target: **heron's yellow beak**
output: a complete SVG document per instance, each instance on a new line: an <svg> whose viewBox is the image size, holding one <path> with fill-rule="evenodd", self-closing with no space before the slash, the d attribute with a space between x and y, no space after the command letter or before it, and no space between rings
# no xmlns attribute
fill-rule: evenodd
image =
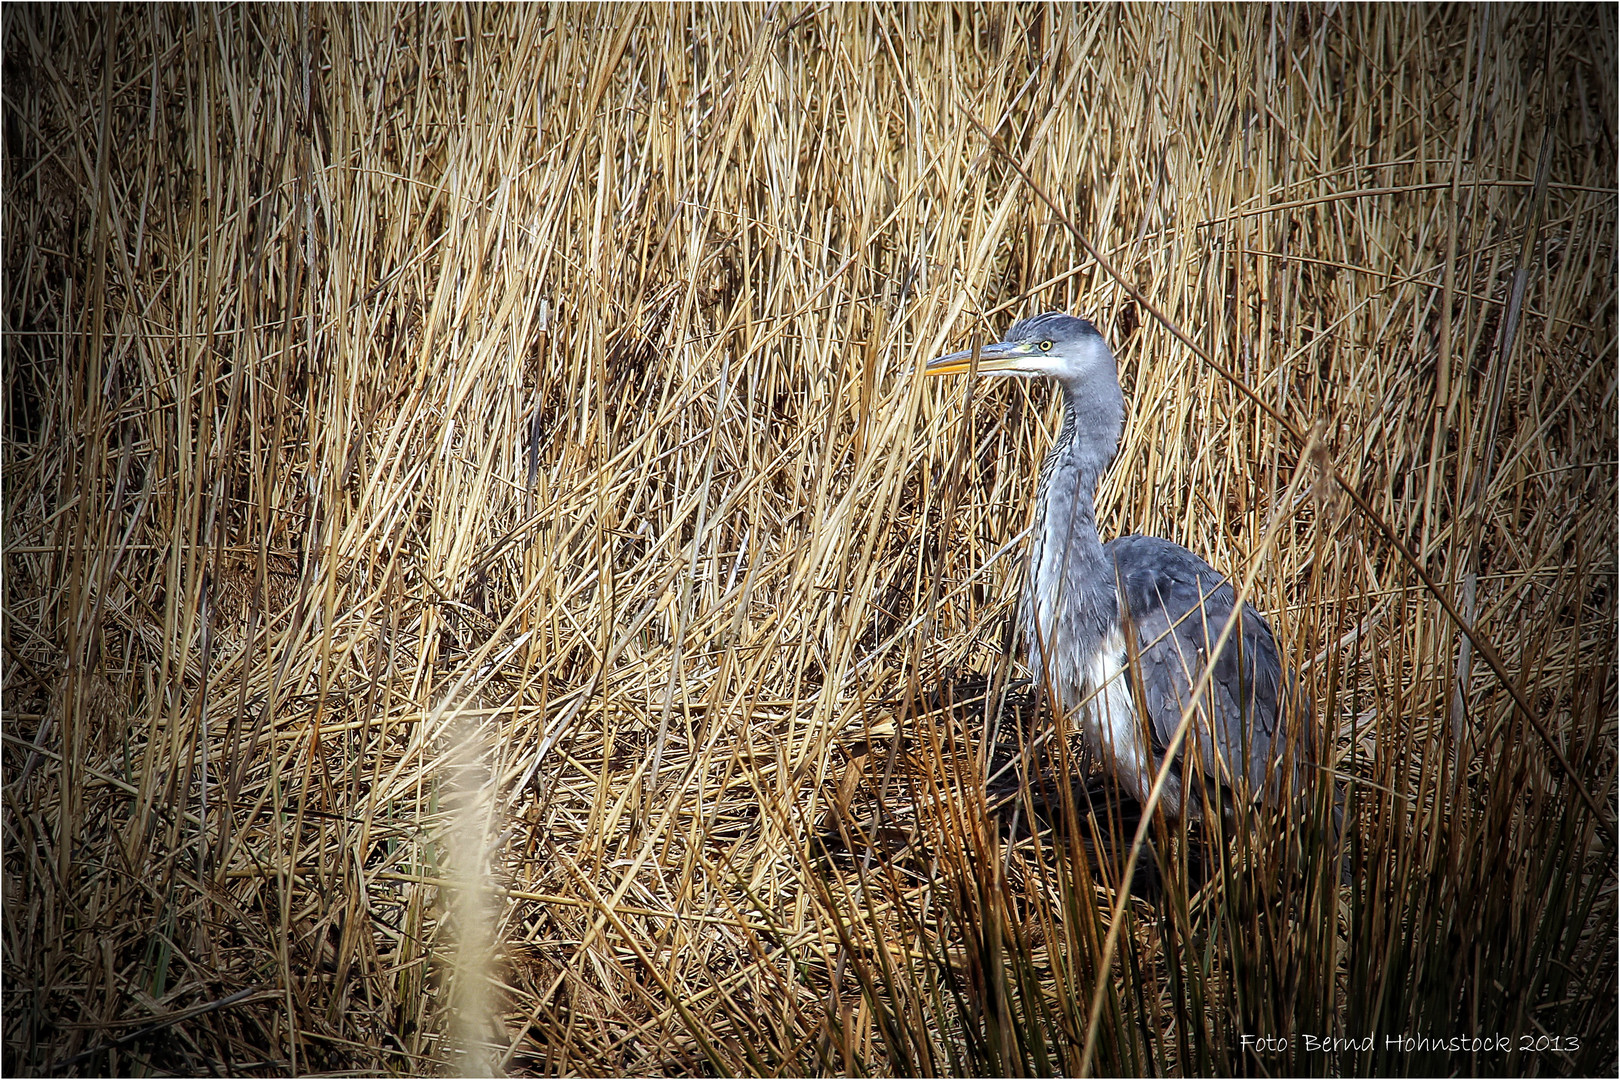
<svg viewBox="0 0 1620 1080"><path fill-rule="evenodd" d="M1029 343L996 342L983 345L979 352L977 372L981 374L1006 373L1030 373L1032 369L1027 365L1027 359L1033 354L1038 354L1038 349ZM973 370L972 349L937 357L926 365L924 374L931 376L963 373Z"/></svg>

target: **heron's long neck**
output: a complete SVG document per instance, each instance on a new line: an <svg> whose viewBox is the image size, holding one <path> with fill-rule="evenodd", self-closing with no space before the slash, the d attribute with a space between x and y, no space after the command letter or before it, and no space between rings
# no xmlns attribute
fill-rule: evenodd
<svg viewBox="0 0 1620 1080"><path fill-rule="evenodd" d="M1058 663L1068 670L1083 670L1118 621L1114 571L1097 531L1094 503L1098 481L1116 452L1123 415L1123 399L1116 384L1102 390L1063 385L1065 412L1062 430L1043 464L1024 609L1032 660L1040 663L1044 641L1046 664ZM1063 656L1053 656L1054 645L1062 648Z"/></svg>

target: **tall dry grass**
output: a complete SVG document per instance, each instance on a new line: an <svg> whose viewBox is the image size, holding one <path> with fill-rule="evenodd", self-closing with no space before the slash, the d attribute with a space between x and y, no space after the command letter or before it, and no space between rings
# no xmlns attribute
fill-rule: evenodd
<svg viewBox="0 0 1620 1080"><path fill-rule="evenodd" d="M7 1072L998 1072L1609 1073L1615 1065L1616 24L1613 8L1115 7L395 7L5 8L4 1063ZM1040 385L924 386L920 362L1049 307L1089 314L1115 345L1131 409L1122 451L1101 492L1105 532L1146 531L1184 543L1248 586L1316 700L1348 798L1345 887L1319 830L1301 867L1240 836L1196 852L1149 821L1140 892L1110 889L1135 824L1086 814L1066 742L1024 703L1008 629L1035 472L1058 417ZM1506 1039L1459 1050L1387 1042L1391 1037ZM1021 767L1031 787L997 807Z"/></svg>

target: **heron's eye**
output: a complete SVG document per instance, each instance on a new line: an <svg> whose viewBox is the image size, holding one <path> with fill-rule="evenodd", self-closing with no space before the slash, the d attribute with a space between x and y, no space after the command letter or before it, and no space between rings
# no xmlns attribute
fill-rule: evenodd
<svg viewBox="0 0 1620 1080"><path fill-rule="evenodd" d="M1049 340L1040 341L1040 348L1044 351L1048 351L1052 348L1053 342Z"/></svg>

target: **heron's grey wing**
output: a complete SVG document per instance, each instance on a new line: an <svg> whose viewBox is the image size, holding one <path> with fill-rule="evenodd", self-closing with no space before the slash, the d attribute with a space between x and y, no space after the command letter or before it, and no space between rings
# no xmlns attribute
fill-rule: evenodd
<svg viewBox="0 0 1620 1080"><path fill-rule="evenodd" d="M1218 654L1214 648L1237 602L1232 585L1201 558L1181 546L1156 537L1122 536L1106 545L1115 565L1122 615L1134 628L1141 692L1158 753L1171 741L1204 666L1212 664L1214 670L1182 754L1198 759L1206 776L1247 780L1252 790L1274 798L1279 786L1278 759L1283 755L1284 709L1308 705L1281 664L1274 638L1262 615L1245 602L1237 625ZM1295 754L1292 770L1297 779L1301 755ZM1308 712L1299 728L1309 738Z"/></svg>

